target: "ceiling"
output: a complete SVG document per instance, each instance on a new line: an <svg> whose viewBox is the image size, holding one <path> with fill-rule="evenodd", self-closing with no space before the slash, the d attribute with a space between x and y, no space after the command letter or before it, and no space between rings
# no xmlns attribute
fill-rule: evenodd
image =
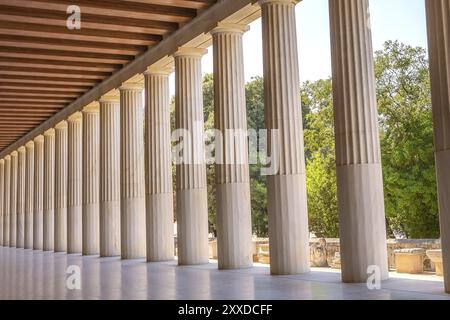
<svg viewBox="0 0 450 320"><path fill-rule="evenodd" d="M201 12L214 4L217 0L28 0L0 0L0 151L60 111L65 107L153 46L191 20ZM74 4L81 8L81 29L67 29L66 22L70 15L66 12L68 7Z"/></svg>

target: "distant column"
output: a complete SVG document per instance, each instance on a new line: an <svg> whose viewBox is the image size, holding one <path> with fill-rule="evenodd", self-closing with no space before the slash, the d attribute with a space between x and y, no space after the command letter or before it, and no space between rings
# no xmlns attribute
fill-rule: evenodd
<svg viewBox="0 0 450 320"><path fill-rule="evenodd" d="M10 185L10 206L9 237L9 247L16 247L17 229L17 190L18 168L18 152L14 150L11 154L11 162Z"/></svg>
<svg viewBox="0 0 450 320"><path fill-rule="evenodd" d="M24 236L25 222L25 193L26 171L26 148L23 146L18 149L18 163L17 198L17 217L16 240L16 244L17 248L24 248L24 242L25 234Z"/></svg>
<svg viewBox="0 0 450 320"><path fill-rule="evenodd" d="M116 90L106 95L102 96L99 102L100 104L100 254L103 257L116 256L121 256L120 221L121 217L120 200L120 109L119 92Z"/></svg>
<svg viewBox="0 0 450 320"><path fill-rule="evenodd" d="M4 191L5 175L4 177L5 171L5 161L4 159L0 159L0 246L3 246L3 225L4 205Z"/></svg>
<svg viewBox="0 0 450 320"><path fill-rule="evenodd" d="M43 205L44 177L44 135L40 135L34 139L35 149L35 162L34 169L35 173L34 186L34 203L33 226L33 250L43 250Z"/></svg>
<svg viewBox="0 0 450 320"><path fill-rule="evenodd" d="M216 158L215 177L216 187L218 262L219 269L227 269L244 268L252 266L252 235L251 212L250 185L248 158L247 129L243 51L242 37L244 32L248 30L248 26L233 24L219 24L219 26L212 30L214 61L214 112L215 128L222 133L222 139L217 139L215 152Z"/></svg>
<svg viewBox="0 0 450 320"><path fill-rule="evenodd" d="M289 0L261 0L263 48L265 125L268 130L268 149L271 159L271 166L267 178L270 254L271 273L280 275L304 273L309 271L309 239L306 186L304 150L302 119L300 100L300 87L295 16L295 4L299 1Z"/></svg>
<svg viewBox="0 0 450 320"><path fill-rule="evenodd" d="M145 153L146 185L147 257L147 261L161 261L174 259L173 207L171 144L170 115L169 76L171 69L163 69L150 67L145 74L145 141Z"/></svg>
<svg viewBox="0 0 450 320"><path fill-rule="evenodd" d="M55 236L55 252L67 252L67 197L68 175L68 126L67 121L62 121L55 126L55 226L54 230Z"/></svg>
<svg viewBox="0 0 450 320"><path fill-rule="evenodd" d="M176 111L176 128L186 131L181 144L183 148L183 159L176 166L177 231L178 261L179 265L190 265L208 263L208 218L206 172L203 132L204 128L203 109L201 61L202 56L206 53L206 49L190 48L182 48L174 54L175 64L176 93L175 97Z"/></svg>
<svg viewBox="0 0 450 320"><path fill-rule="evenodd" d="M121 255L123 259L129 259L142 258L146 256L145 215L145 189L144 166L144 135L143 122L144 124L143 112L142 95L143 85L139 83L128 82L123 84L120 88L121 128L121 239Z"/></svg>
<svg viewBox="0 0 450 320"><path fill-rule="evenodd" d="M10 188L11 160L11 156L7 155L4 159L4 181L3 214L3 240L2 242L4 247L9 247L9 234L10 200Z"/></svg>
<svg viewBox="0 0 450 320"><path fill-rule="evenodd" d="M100 132L99 128L100 124L99 107L98 102L94 102L83 108L83 200L83 212L82 216L83 242L83 247L82 251L83 255L98 255L100 252L100 217L99 194L100 190L99 181L100 161L99 157L100 147Z"/></svg>
<svg viewBox="0 0 450 320"><path fill-rule="evenodd" d="M82 253L82 163L83 159L82 154L82 112L77 112L70 116L67 121L68 123L68 188L67 231L67 251L69 254L78 253Z"/></svg>
<svg viewBox="0 0 450 320"><path fill-rule="evenodd" d="M338 211L340 220L340 251L342 271L342 281L347 282L367 282L368 266L378 266L381 280L388 278L387 250L382 176L379 136L377 121L377 108L373 59L368 0L329 0L330 17L334 114L335 121Z"/></svg>
<svg viewBox="0 0 450 320"><path fill-rule="evenodd" d="M44 203L43 201L44 209L43 228L44 238L43 243L44 251L54 251L54 216L55 194L54 184L55 184L55 129L49 129L44 134Z"/></svg>
<svg viewBox="0 0 450 320"><path fill-rule="evenodd" d="M29 141L26 145L26 162L25 193L25 220L24 249L33 249L33 227L34 205L34 155L35 157L34 141Z"/></svg>
<svg viewBox="0 0 450 320"><path fill-rule="evenodd" d="M431 79L432 102L435 142L435 150L438 200L440 221L440 233L442 249L444 283L446 292L450 294L450 166L450 58L450 2L447 0L426 0L426 11L428 31L429 55Z"/></svg>

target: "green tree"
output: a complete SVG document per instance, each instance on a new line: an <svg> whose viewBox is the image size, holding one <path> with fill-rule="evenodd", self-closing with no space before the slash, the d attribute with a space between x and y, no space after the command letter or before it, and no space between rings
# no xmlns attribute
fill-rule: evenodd
<svg viewBox="0 0 450 320"><path fill-rule="evenodd" d="M377 94L381 140L381 152L383 168L385 203L388 231L390 235L401 235L411 238L435 238L439 236L434 159L433 129L432 120L428 62L426 56L426 52L423 48L407 46L398 42L389 41L384 44L384 49L375 53L375 67Z"/></svg>

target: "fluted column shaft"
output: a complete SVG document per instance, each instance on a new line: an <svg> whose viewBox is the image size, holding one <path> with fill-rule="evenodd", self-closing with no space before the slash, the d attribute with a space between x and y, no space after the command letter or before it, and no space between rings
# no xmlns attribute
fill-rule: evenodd
<svg viewBox="0 0 450 320"><path fill-rule="evenodd" d="M33 226L34 204L34 155L35 157L34 141L31 141L26 144L26 153L25 186L25 206L24 237L24 249L33 249Z"/></svg>
<svg viewBox="0 0 450 320"><path fill-rule="evenodd" d="M388 274L386 235L381 160L377 121L377 109L374 80L373 55L369 19L368 0L340 0L338 1L329 1L331 36L333 83L333 93L335 125L338 207L340 223L340 238L342 277L343 282L365 282L369 275L367 271L369 266L379 266L381 279L386 279Z"/></svg>
<svg viewBox="0 0 450 320"><path fill-rule="evenodd" d="M68 118L68 181L67 226L67 251L69 254L76 253L82 253L82 163L83 159L82 154L82 114L78 112Z"/></svg>
<svg viewBox="0 0 450 320"><path fill-rule="evenodd" d="M149 69L145 75L145 103L145 155L146 189L147 261L161 261L174 259L173 214L172 162L171 157L170 103L169 92L169 82L168 78L170 70Z"/></svg>
<svg viewBox="0 0 450 320"><path fill-rule="evenodd" d="M221 132L222 138L216 140L216 164L215 168L217 221L218 258L219 269L243 268L252 266L252 237L250 187L248 159L247 128L243 50L242 37L248 26L236 25L220 25L212 30L214 61L214 114L215 128Z"/></svg>
<svg viewBox="0 0 450 320"><path fill-rule="evenodd" d="M5 161L4 159L0 159L0 246L3 246L3 225L4 205L4 197L5 169Z"/></svg>
<svg viewBox="0 0 450 320"><path fill-rule="evenodd" d="M67 252L67 197L68 175L68 126L66 121L61 121L55 128L55 222L54 233L55 237L54 240L55 252Z"/></svg>
<svg viewBox="0 0 450 320"><path fill-rule="evenodd" d="M35 149L34 148L35 154L34 158L35 162L34 167L34 178L34 193L33 236L33 250L43 250L43 203L44 195L43 197L44 187L44 137L41 135L34 139Z"/></svg>
<svg viewBox="0 0 450 320"><path fill-rule="evenodd" d="M54 217L55 195L55 129L50 129L44 133L44 203L43 201L44 211L43 226L44 238L43 243L44 251L54 251Z"/></svg>
<svg viewBox="0 0 450 320"><path fill-rule="evenodd" d="M440 231L442 251L445 291L450 294L450 171L449 167L450 159L450 4L448 0L426 0L426 6L427 26L428 32L429 54L431 81L432 102L435 142L435 149L437 184L440 225Z"/></svg>
<svg viewBox="0 0 450 320"><path fill-rule="evenodd" d="M143 87L139 84L129 83L125 83L120 89L121 129L121 240L121 255L123 259L127 259L142 258L146 256L145 215L145 188L144 167L144 142L142 92Z"/></svg>
<svg viewBox="0 0 450 320"><path fill-rule="evenodd" d="M280 0L261 0L262 21L264 76L265 125L268 130L268 148L271 159L271 168L267 178L268 186L268 206L271 274L295 274L309 271L309 240L304 153L302 118L299 96L299 76L297 42L295 16L295 5L298 1Z"/></svg>
<svg viewBox="0 0 450 320"><path fill-rule="evenodd" d="M94 102L83 109L83 211L82 216L83 242L82 255L96 255L100 253L100 218L99 194L100 190L99 181L100 161L99 157L100 147L100 119L98 102Z"/></svg>
<svg viewBox="0 0 450 320"><path fill-rule="evenodd" d="M203 109L201 59L206 50L193 48L183 48L174 55L175 62L176 90L175 100L176 106L175 114L176 118L176 129L186 130L181 143L183 150L183 159L176 166L176 198L178 261L179 265L188 265L208 263L208 221L206 175L203 132Z"/></svg>
<svg viewBox="0 0 450 320"><path fill-rule="evenodd" d="M16 247L17 231L17 190L18 168L18 153L19 152L15 151L11 153L11 161L10 184L10 205L9 236L9 247Z"/></svg>
<svg viewBox="0 0 450 320"><path fill-rule="evenodd" d="M11 156L7 155L4 160L5 161L4 166L4 186L3 209L3 246L9 246L9 235L10 201L10 195L11 191L10 187L11 175Z"/></svg>
<svg viewBox="0 0 450 320"><path fill-rule="evenodd" d="M100 254L103 257L116 256L121 256L121 234L120 221L121 217L120 202L120 107L118 91L115 96L103 96L100 100L100 200Z"/></svg>
<svg viewBox="0 0 450 320"><path fill-rule="evenodd" d="M17 198L17 217L16 240L16 248L24 248L25 211L25 193L26 171L26 148L21 146L18 150L18 163Z"/></svg>

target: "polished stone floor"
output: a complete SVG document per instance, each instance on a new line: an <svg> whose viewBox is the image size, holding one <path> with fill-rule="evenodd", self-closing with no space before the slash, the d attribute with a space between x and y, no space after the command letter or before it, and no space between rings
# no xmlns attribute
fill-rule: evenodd
<svg viewBox="0 0 450 320"><path fill-rule="evenodd" d="M443 291L443 283L441 278L434 276L413 276L392 274L389 280L382 282L381 290L368 290L365 284L341 284L339 272L328 269L314 269L308 274L289 276L269 276L269 267L260 265L244 270L218 271L215 263L199 266L177 266L175 262L147 263L143 260L135 260L123 261L118 258L83 257L79 255L70 255L0 247L0 299L450 299ZM81 290L67 290L67 267L76 265L81 269Z"/></svg>

